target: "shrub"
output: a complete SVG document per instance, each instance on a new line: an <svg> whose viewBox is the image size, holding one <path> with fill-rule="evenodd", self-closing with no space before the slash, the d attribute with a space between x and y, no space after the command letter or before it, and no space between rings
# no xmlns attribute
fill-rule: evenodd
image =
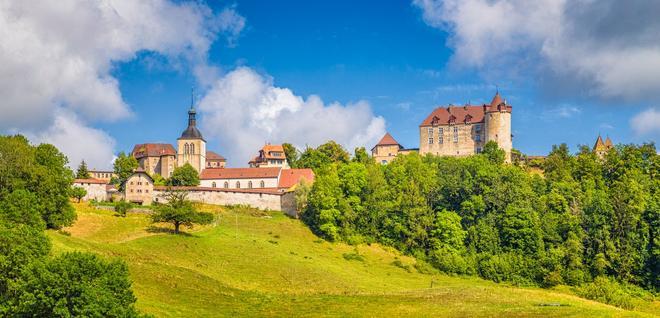
<svg viewBox="0 0 660 318"><path fill-rule="evenodd" d="M451 248L443 248L435 250L431 253L430 258L431 263L442 272L448 273L463 274L467 274L474 273L474 267L470 260L466 260L459 252Z"/></svg>
<svg viewBox="0 0 660 318"><path fill-rule="evenodd" d="M365 258L356 251L355 252L349 253L344 253L343 256L344 259L350 261L357 261L364 262L365 260Z"/></svg>
<svg viewBox="0 0 660 318"><path fill-rule="evenodd" d="M132 204L131 203L124 200L118 201L115 205L114 209L118 216L119 215L120 216L125 217L128 211L132 206Z"/></svg>
<svg viewBox="0 0 660 318"><path fill-rule="evenodd" d="M599 276L591 283L585 284L575 288L575 292L580 296L589 299L612 305L626 309L634 309L637 303L642 301L646 298L652 298L652 296L641 288L636 286L624 283L620 283L611 278L603 276Z"/></svg>

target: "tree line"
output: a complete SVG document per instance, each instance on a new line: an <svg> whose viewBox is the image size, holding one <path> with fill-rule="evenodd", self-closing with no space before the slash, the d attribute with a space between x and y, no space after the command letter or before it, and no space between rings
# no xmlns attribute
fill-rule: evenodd
<svg viewBox="0 0 660 318"><path fill-rule="evenodd" d="M74 174L67 166L67 158L55 147L49 144L31 145L22 135L12 136L0 136L0 317L60 317L83 316L106 317L136 317L140 315L134 306L136 299L132 291L126 263L118 259L107 260L90 253L72 252L51 256L51 243L43 230L61 228L72 224L77 217L68 199Z"/></svg>
<svg viewBox="0 0 660 318"><path fill-rule="evenodd" d="M497 282L506 281L518 284L548 287L562 284L576 286L599 283L658 291L660 287L660 158L653 144L633 145L619 145L600 158L584 145L572 155L565 144L555 146L541 165L543 173L533 173L521 163L505 164L503 151L493 142L487 143L482 154L459 158L417 154L401 155L387 165L376 164L363 148L358 148L352 157L336 143L330 142L315 149L307 147L301 154L290 145L284 148L293 167L313 168L317 176L311 189L302 189L298 197L302 220L317 234L331 241L343 241L354 244L375 242L394 247L444 272L480 276Z"/></svg>

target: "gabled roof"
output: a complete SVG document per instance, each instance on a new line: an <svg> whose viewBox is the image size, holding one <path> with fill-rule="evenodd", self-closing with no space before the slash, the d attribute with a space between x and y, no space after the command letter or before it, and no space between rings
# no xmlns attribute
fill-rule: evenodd
<svg viewBox="0 0 660 318"><path fill-rule="evenodd" d="M225 179L238 179L261 178L278 178L281 168L277 167L270 167L268 168L208 168L203 170L200 175L200 180Z"/></svg>
<svg viewBox="0 0 660 318"><path fill-rule="evenodd" d="M387 132L376 145L378 146L395 145L400 145L391 135L389 132Z"/></svg>
<svg viewBox="0 0 660 318"><path fill-rule="evenodd" d="M608 137L607 137L604 144L605 144L605 146L609 148L613 147L613 144L610 138Z"/></svg>
<svg viewBox="0 0 660 318"><path fill-rule="evenodd" d="M144 157L155 157L171 155L172 156L176 155L176 151L171 144L157 143L147 143L143 144L138 144L134 146L132 153L133 156L137 159Z"/></svg>
<svg viewBox="0 0 660 318"><path fill-rule="evenodd" d="M310 183L314 181L314 172L310 169L282 169L278 186L280 188L290 188L297 184L301 179L305 179Z"/></svg>
<svg viewBox="0 0 660 318"><path fill-rule="evenodd" d="M206 154L206 160L209 161L226 161L226 159L222 156L212 151L207 151Z"/></svg>

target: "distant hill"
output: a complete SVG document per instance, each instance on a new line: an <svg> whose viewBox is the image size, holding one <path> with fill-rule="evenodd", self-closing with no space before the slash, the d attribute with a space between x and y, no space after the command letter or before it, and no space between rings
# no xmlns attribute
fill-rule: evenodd
<svg viewBox="0 0 660 318"><path fill-rule="evenodd" d="M574 316L631 317L660 315L660 303L650 303L633 312L576 297L567 289L546 290L537 288L518 288L479 279L420 273L432 270L390 249L375 245L354 247L345 244L329 243L317 238L300 221L291 219L278 212L263 212L245 208L227 208L206 206L201 209L217 213L219 221L213 225L188 229L185 235L171 235L167 226L152 227L145 213L129 213L126 218L114 217L112 211L98 210L85 204L77 204L78 221L64 232L49 232L56 253L72 250L90 251L109 257L120 257L128 263L133 281L139 310L160 317L228 317L251 316L282 317L375 317L483 316L558 317Z"/></svg>

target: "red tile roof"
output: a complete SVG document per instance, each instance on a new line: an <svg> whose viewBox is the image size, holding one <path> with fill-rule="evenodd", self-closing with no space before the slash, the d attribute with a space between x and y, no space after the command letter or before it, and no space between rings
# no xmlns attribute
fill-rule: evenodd
<svg viewBox="0 0 660 318"><path fill-rule="evenodd" d="M490 112L495 112L500 111L511 112L513 108L509 105L507 105L498 92L493 98L490 104L457 106L450 105L445 107L437 107L420 125L420 127L427 126L442 125L446 125L454 123L458 124L471 123L480 123L484 121L485 113Z"/></svg>
<svg viewBox="0 0 660 318"><path fill-rule="evenodd" d="M76 179L72 182L75 184L89 183L90 184L105 184L109 183L106 181L92 178L89 178L85 179Z"/></svg>
<svg viewBox="0 0 660 318"><path fill-rule="evenodd" d="M377 144L377 146L380 145L380 146L393 145L401 145L388 133L385 134Z"/></svg>
<svg viewBox="0 0 660 318"><path fill-rule="evenodd" d="M154 190L161 191L175 190L188 191L207 191L224 192L247 193L258 193L280 195L286 193L277 188L254 188L250 189L244 188L240 189L230 188L223 188L201 187L177 186L154 186Z"/></svg>
<svg viewBox="0 0 660 318"><path fill-rule="evenodd" d="M217 161L226 161L226 159L222 156L212 151L207 151L206 154L206 160Z"/></svg>
<svg viewBox="0 0 660 318"><path fill-rule="evenodd" d="M310 182L314 182L314 172L310 169L285 169L281 171L280 179L278 186L280 188L290 188L298 183L303 178Z"/></svg>
<svg viewBox="0 0 660 318"><path fill-rule="evenodd" d="M450 106L448 107L437 107L419 126L447 125L453 123L464 123L468 122L475 123L483 122L485 113L485 105L481 106Z"/></svg>
<svg viewBox="0 0 660 318"><path fill-rule="evenodd" d="M155 157L169 155L176 155L176 151L171 144L147 143L143 144L138 144L134 146L132 153L133 156L138 159L144 157Z"/></svg>
<svg viewBox="0 0 660 318"><path fill-rule="evenodd" d="M200 180L223 179L237 179L260 178L278 178L281 168L276 167L274 168L208 168L203 170L200 176Z"/></svg>

